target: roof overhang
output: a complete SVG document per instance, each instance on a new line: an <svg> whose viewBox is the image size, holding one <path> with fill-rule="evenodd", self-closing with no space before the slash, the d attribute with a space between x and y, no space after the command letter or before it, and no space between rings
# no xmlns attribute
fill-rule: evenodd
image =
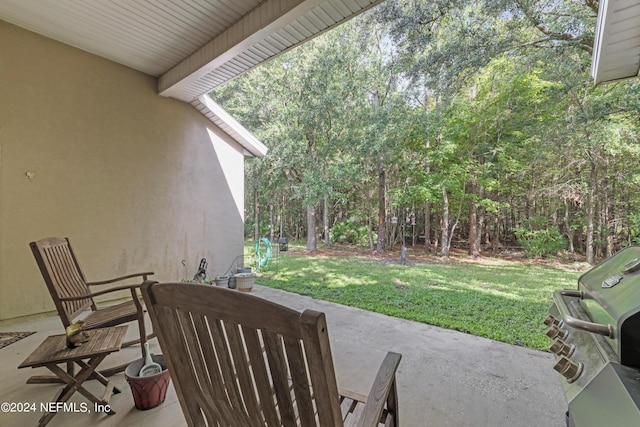
<svg viewBox="0 0 640 427"><path fill-rule="evenodd" d="M239 123L220 106L207 94L200 96L190 103L217 126L234 139L245 149L245 156L263 157L267 153L268 148Z"/></svg>
<svg viewBox="0 0 640 427"><path fill-rule="evenodd" d="M187 102L286 51L348 20L382 1L377 0L266 0L238 21L160 77L158 90L161 95L173 97Z"/></svg>
<svg viewBox="0 0 640 427"><path fill-rule="evenodd" d="M636 0L601 0L599 8L593 52L591 74L596 84L630 78L638 76L640 69L640 3Z"/></svg>
<svg viewBox="0 0 640 427"><path fill-rule="evenodd" d="M0 5L0 19L154 76L158 78L158 93L190 103L203 94L284 52L348 20L384 0L243 0L221 1L179 0L156 1L136 0L113 2L90 0L1 0Z"/></svg>
<svg viewBox="0 0 640 427"><path fill-rule="evenodd" d="M234 78L375 6L384 0L241 0L219 1L181 0L151 1L143 0L109 1L85 0L0 0L0 19L50 38L132 68L158 78L158 94L190 103L242 146L246 154L260 157L266 154L267 148L209 97L208 92Z"/></svg>

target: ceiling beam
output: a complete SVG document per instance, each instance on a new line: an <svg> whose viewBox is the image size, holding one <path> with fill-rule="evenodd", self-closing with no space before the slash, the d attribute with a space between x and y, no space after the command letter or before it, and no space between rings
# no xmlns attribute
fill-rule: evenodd
<svg viewBox="0 0 640 427"><path fill-rule="evenodd" d="M159 78L158 85L158 94L169 97L176 95L180 90L181 86L191 84L239 54L319 5L327 0L266 0L236 23L175 66Z"/></svg>

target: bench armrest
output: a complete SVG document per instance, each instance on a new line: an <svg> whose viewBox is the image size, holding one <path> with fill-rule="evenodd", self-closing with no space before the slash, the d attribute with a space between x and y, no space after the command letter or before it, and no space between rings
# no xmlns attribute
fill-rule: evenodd
<svg viewBox="0 0 640 427"><path fill-rule="evenodd" d="M394 412L393 416L395 417L397 426L397 391L396 387L395 374L402 356L398 353L388 352L379 369L373 384L367 397L362 418L359 420L358 427L370 427L377 426L387 403L387 409Z"/></svg>

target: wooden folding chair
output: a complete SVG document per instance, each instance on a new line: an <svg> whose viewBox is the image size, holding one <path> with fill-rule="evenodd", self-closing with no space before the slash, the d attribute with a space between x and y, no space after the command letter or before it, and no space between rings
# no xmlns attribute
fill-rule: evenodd
<svg viewBox="0 0 640 427"><path fill-rule="evenodd" d="M193 426L339 426L398 426L398 406L395 373L401 358L400 354L389 352L383 362L367 396L338 389L335 374L324 313L308 310L302 313L252 295L218 287L146 281L142 286L142 293L178 395L188 425Z"/></svg>
<svg viewBox="0 0 640 427"><path fill-rule="evenodd" d="M60 318L65 328L81 318L84 322L84 329L94 329L115 326L134 321L138 322L140 338L124 343L122 347L140 343L144 358L144 342L155 335L147 336L144 320L144 303L138 293L141 284L125 285L94 292L89 287L109 284L133 278L140 277L145 281L153 272L136 273L108 280L93 282L87 282L68 239L53 237L29 243L33 254L58 312ZM125 302L100 308L95 304L94 297L128 289L131 293L131 299ZM108 376L125 369L126 364L102 372ZM83 319L81 316L89 312Z"/></svg>

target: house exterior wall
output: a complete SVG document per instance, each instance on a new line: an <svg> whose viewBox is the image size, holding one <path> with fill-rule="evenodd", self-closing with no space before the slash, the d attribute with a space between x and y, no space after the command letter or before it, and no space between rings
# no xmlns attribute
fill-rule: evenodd
<svg viewBox="0 0 640 427"><path fill-rule="evenodd" d="M87 279L96 281L141 271L155 271L154 280L173 281L194 276L202 256L208 259L208 276L224 273L236 256L243 253L243 213L244 157L242 148L189 104L157 95L157 79L126 67L0 21L0 324L55 309L28 245L30 241L52 236L69 237Z"/></svg>

